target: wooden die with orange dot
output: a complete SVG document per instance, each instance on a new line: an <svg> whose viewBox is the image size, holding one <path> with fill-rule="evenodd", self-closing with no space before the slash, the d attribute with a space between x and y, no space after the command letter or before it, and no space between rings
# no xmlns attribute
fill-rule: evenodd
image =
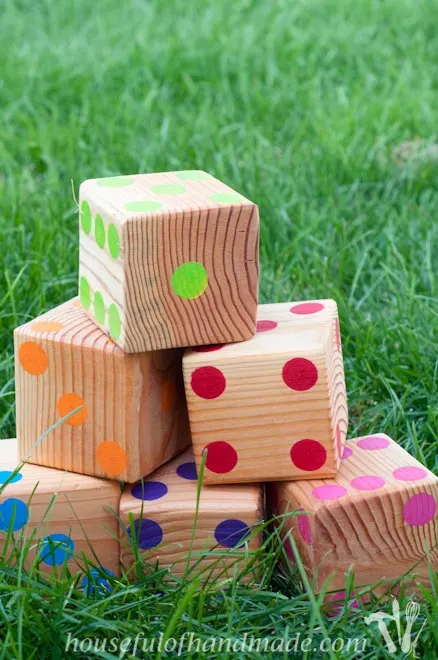
<svg viewBox="0 0 438 660"><path fill-rule="evenodd" d="M192 452L189 450L159 469L146 479L132 486L125 486L120 505L120 517L122 524L121 555L122 564L129 570L134 561L133 542L149 563L158 562L161 567L169 567L172 574L181 576L190 570L190 575L202 574L205 579L212 580L229 577L233 570L248 567L261 543L260 524L263 518L263 488L259 485L247 484L201 487L198 513L196 518L198 475Z"/></svg>
<svg viewBox="0 0 438 660"><path fill-rule="evenodd" d="M131 353L178 347L244 340L254 335L258 294L258 261L259 219L257 206L202 170L160 173L87 180L80 185L80 258L79 291L82 306L98 325L125 351Z"/></svg>
<svg viewBox="0 0 438 660"><path fill-rule="evenodd" d="M384 433L347 440L338 474L334 479L272 483L267 491L268 509L278 516L280 532L284 539L286 553L293 563L295 558L290 538L292 534L304 565L318 592L329 577L327 590L345 590L347 571L354 570L356 586L376 583L381 580L396 580L408 573L419 576L423 583L428 577L428 559L436 571L438 567L437 535L438 529L438 478Z"/></svg>
<svg viewBox="0 0 438 660"><path fill-rule="evenodd" d="M148 474L188 446L190 438L181 369L181 351L177 349L132 355L127 355L92 322L75 299L69 301L15 330L17 423L20 457L36 464L125 481L133 482ZM34 448L35 440L57 423L46 438Z"/></svg>
<svg viewBox="0 0 438 660"><path fill-rule="evenodd" d="M117 537L118 525L118 510L121 493L119 483L24 463L16 473L19 466L17 440L0 440L0 554L6 562L15 563L21 556L20 551L24 549L25 566L28 571L35 563L44 571L61 573L65 565L74 574L85 570L84 558L102 568L102 574L119 575L119 546Z"/></svg>
<svg viewBox="0 0 438 660"><path fill-rule="evenodd" d="M207 450L205 483L231 483L329 477L336 475L345 442L348 420L345 383L337 309L334 300L259 305L256 336L247 341L228 345L216 345L187 350L183 358L183 369L195 459L199 466L203 452Z"/></svg>

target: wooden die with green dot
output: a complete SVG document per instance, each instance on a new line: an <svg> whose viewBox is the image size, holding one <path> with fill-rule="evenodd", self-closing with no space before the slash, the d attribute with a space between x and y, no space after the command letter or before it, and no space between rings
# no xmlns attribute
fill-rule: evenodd
<svg viewBox="0 0 438 660"><path fill-rule="evenodd" d="M258 265L259 219L257 206L212 176L203 171L182 171L157 174L147 174L87 180L80 187L80 259L79 292L82 306L100 327L126 352L132 353L184 346L234 342L247 339L254 335L258 297L259 270Z"/></svg>

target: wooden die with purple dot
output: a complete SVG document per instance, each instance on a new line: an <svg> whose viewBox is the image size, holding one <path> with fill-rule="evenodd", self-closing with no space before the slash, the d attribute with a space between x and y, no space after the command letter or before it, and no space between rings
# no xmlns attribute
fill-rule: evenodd
<svg viewBox="0 0 438 660"><path fill-rule="evenodd" d="M207 450L205 483L210 484L334 477L338 469L347 431L348 415L338 316L336 302L329 300L262 305L258 309L257 335L245 342L188 349L183 356L183 372L195 458L199 467L203 453Z"/></svg>
<svg viewBox="0 0 438 660"><path fill-rule="evenodd" d="M121 555L122 563L128 571L134 560L133 543L144 553L145 561L169 568L172 574L182 576L190 565L191 575L203 573L209 579L226 578L236 565L239 570L252 561L261 543L260 524L263 518L262 486L251 484L201 488L197 523L195 517L197 502L198 476L192 452L189 450L137 484L125 486L120 505L121 535Z"/></svg>
<svg viewBox="0 0 438 660"><path fill-rule="evenodd" d="M354 572L356 585L374 584L380 580L391 581L399 579L406 573L411 573L424 581L428 579L428 560L434 569L438 569L438 552L436 548L438 527L438 478L384 433L347 440L338 474L334 479L285 482L270 485L267 493L268 509L277 514L286 553L293 562L294 555L290 538L292 534L304 565L318 592L325 581L331 575L327 590L346 589L346 573L351 568Z"/></svg>
<svg viewBox="0 0 438 660"><path fill-rule="evenodd" d="M83 580L85 586L93 576L98 582L103 579L101 574L119 575L119 545L117 541L118 520L117 516L120 498L120 483L24 463L16 473L19 466L17 440L0 440L0 552L6 561L17 562L23 547L25 558L25 567L28 571L34 563L43 571L61 573L66 565L71 573L85 572ZM98 568L91 571L86 570L85 558L93 564L99 564Z"/></svg>

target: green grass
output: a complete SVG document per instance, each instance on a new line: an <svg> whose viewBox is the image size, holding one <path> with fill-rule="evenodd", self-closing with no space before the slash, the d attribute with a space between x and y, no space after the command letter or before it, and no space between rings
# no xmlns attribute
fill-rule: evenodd
<svg viewBox="0 0 438 660"><path fill-rule="evenodd" d="M82 179L125 173L201 168L209 171L259 204L261 216L262 302L334 296L340 308L351 420L350 435L384 430L436 472L438 468L437 266L438 262L437 159L428 147L412 160L400 158L400 146L416 140L434 141L438 118L436 61L438 5L430 0L309 0L160 1L10 0L2 6L0 64L1 79L0 186L0 435L14 435L13 328L74 295L77 287L77 210L74 196ZM160 573L147 571L136 586L118 579L110 596L81 595L70 579L55 584L0 564L0 658L70 658L62 651L69 631L79 638L92 636L181 635L184 631L235 638L244 634L284 636L366 637L370 644L364 657L389 658L375 625L367 629L361 612L327 618L295 572L289 576L273 571L278 543L265 560L272 568L258 590L231 584L219 594L207 589L192 593L190 583L166 588ZM426 591L421 615L428 618L417 650L425 657L437 657L437 586ZM313 651L296 657L323 657ZM342 657L357 657L357 653L344 651ZM108 651L104 658L121 657Z"/></svg>

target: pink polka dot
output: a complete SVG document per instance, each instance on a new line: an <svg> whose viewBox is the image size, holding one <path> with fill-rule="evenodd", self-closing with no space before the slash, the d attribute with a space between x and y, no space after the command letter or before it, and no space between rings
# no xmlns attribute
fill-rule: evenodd
<svg viewBox="0 0 438 660"><path fill-rule="evenodd" d="M261 321L257 321L256 328L257 332L264 332L275 329L278 325L278 323L274 321L268 320L259 320Z"/></svg>
<svg viewBox="0 0 438 660"><path fill-rule="evenodd" d="M196 347L193 348L194 351L203 353L206 352L211 352L219 350L223 348L224 344L211 344L213 345L208 345Z"/></svg>
<svg viewBox="0 0 438 660"><path fill-rule="evenodd" d="M296 563L295 557L290 539L286 538L284 543L284 547L287 555L289 559L292 563Z"/></svg>
<svg viewBox="0 0 438 660"><path fill-rule="evenodd" d="M195 394L204 399L214 399L222 395L226 387L226 381L225 377L221 371L215 367L206 366L198 368L192 373L191 380L191 387Z"/></svg>
<svg viewBox="0 0 438 660"><path fill-rule="evenodd" d="M206 462L206 467L211 471L218 474L224 474L232 471L238 463L238 454L231 444L223 441L217 441L208 444L205 448L208 452Z"/></svg>
<svg viewBox="0 0 438 660"><path fill-rule="evenodd" d="M322 303L314 302L306 302L297 304L290 308L290 312L300 315L314 314L324 309L324 305Z"/></svg>
<svg viewBox="0 0 438 660"><path fill-rule="evenodd" d="M374 475L364 475L359 477L355 478L350 481L351 486L358 490L369 491L376 490L383 487L385 483L384 479Z"/></svg>
<svg viewBox="0 0 438 660"><path fill-rule="evenodd" d="M320 469L325 464L327 455L326 450L323 445L316 441L311 439L304 439L295 443L290 450L290 456L293 464L298 468L305 471L314 471Z"/></svg>
<svg viewBox="0 0 438 660"><path fill-rule="evenodd" d="M342 454L342 438L340 429L339 424L337 424L336 431L336 444L338 457L341 458Z"/></svg>
<svg viewBox="0 0 438 660"><path fill-rule="evenodd" d="M419 493L409 498L403 509L403 518L410 526L417 526L424 525L432 521L436 514L437 508L437 504L435 499L431 494L425 493Z"/></svg>
<svg viewBox="0 0 438 660"><path fill-rule="evenodd" d="M318 373L317 368L314 363L307 359L303 358L293 358L286 363L283 368L282 373L283 380L290 389L297 391L305 391L310 389L317 383L318 377Z"/></svg>
<svg viewBox="0 0 438 660"><path fill-rule="evenodd" d="M404 467L401 467L393 471L393 476L397 479L403 481L416 481L424 479L428 474L426 470L422 468L414 466L408 466Z"/></svg>
<svg viewBox="0 0 438 660"><path fill-rule="evenodd" d="M370 435L362 438L357 442L357 446L365 450L379 450L387 448L390 444L389 440L383 437Z"/></svg>
<svg viewBox="0 0 438 660"><path fill-rule="evenodd" d="M341 340L340 327L339 320L340 319L336 318L335 325L335 335L336 347L339 352L341 349Z"/></svg>
<svg viewBox="0 0 438 660"><path fill-rule="evenodd" d="M308 515L298 515L298 530L301 537L306 544L310 545L312 541L311 528L310 520ZM300 511L305 511L301 507Z"/></svg>
<svg viewBox="0 0 438 660"><path fill-rule="evenodd" d="M342 458L344 460L349 458L353 453L352 449L349 447L345 446L343 451Z"/></svg>
<svg viewBox="0 0 438 660"><path fill-rule="evenodd" d="M330 604L328 608L330 616L338 616L342 612L343 608L346 603L347 595L345 591L340 591L326 595L326 602ZM356 609L360 609L360 604L356 598L353 600L348 602L348 610ZM355 594L353 590L350 595L350 598L354 598Z"/></svg>
<svg viewBox="0 0 438 660"><path fill-rule="evenodd" d="M347 490L342 486L335 484L325 484L327 485L320 486L316 488L312 491L312 495L317 499L322 501L335 500L341 498L347 494Z"/></svg>

